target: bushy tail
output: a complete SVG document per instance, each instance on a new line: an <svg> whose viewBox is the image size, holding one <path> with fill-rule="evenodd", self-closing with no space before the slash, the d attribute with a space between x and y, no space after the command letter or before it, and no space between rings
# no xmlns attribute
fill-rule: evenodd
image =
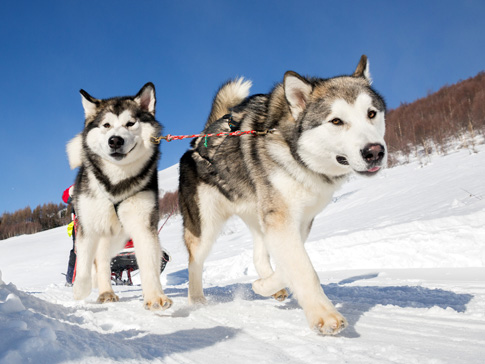
<svg viewBox="0 0 485 364"><path fill-rule="evenodd" d="M230 81L221 86L214 98L212 108L209 117L205 126L207 128L210 124L219 119L226 114L230 113L230 109L241 103L244 99L248 97L250 88L252 86L252 82L241 77Z"/></svg>

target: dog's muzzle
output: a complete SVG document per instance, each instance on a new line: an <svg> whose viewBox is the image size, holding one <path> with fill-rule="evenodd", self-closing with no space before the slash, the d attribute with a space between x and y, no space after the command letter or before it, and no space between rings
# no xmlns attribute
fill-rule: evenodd
<svg viewBox="0 0 485 364"><path fill-rule="evenodd" d="M110 155L113 159L119 160L123 159L126 155L125 153L121 153L124 145L124 140L122 137L118 136L111 136L108 140L108 145L112 151Z"/></svg>
<svg viewBox="0 0 485 364"><path fill-rule="evenodd" d="M375 143L377 144L369 144L361 150L361 154L363 159L368 165L368 170L359 172L361 174L367 175L369 176L374 174L380 170L382 162L385 156L385 148L383 145Z"/></svg>
<svg viewBox="0 0 485 364"><path fill-rule="evenodd" d="M122 137L118 136L111 136L108 141L108 144L111 149L115 150L121 148L124 144L124 140Z"/></svg>
<svg viewBox="0 0 485 364"><path fill-rule="evenodd" d="M362 151L361 149L361 154L364 160L370 165L377 165L381 163L384 158L385 154L385 149L383 145L379 144L368 144Z"/></svg>
<svg viewBox="0 0 485 364"><path fill-rule="evenodd" d="M358 173L366 175L373 175L381 169L381 165L386 153L383 145L375 143L366 145L361 151L361 155L363 159L367 165L367 170L363 171L355 171ZM336 160L339 164L343 165L348 166L350 165L348 160L345 156L337 155Z"/></svg>

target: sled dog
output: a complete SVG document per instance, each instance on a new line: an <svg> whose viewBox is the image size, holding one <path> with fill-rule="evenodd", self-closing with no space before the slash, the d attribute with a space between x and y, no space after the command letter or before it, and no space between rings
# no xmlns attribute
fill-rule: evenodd
<svg viewBox="0 0 485 364"><path fill-rule="evenodd" d="M202 284L203 264L225 221L234 214L239 216L249 228L254 241L254 264L259 277L251 286L257 294L283 300L288 296L287 287L293 292L304 311L309 325L324 334L338 334L348 323L326 296L304 246L315 216L331 201L333 194L352 172L373 177L385 164L387 159L384 139L386 106L382 97L372 88L367 58L364 54L352 75L327 79L303 77L292 71L286 72L282 83L276 85L270 93L248 97L251 82L241 78L224 84L217 93L203 133L256 130L257 135L232 136L194 139L190 149L182 157L180 163L179 200L183 219L183 236L189 255L189 281L188 300L193 304L205 302Z"/></svg>
<svg viewBox="0 0 485 364"><path fill-rule="evenodd" d="M99 289L98 303L119 301L111 286L110 259L117 254L131 237L134 243L137 260L140 270L145 308L153 310L169 308L172 302L164 293L160 281L160 272L161 250L158 238L157 225L159 220L158 209L158 194L157 163L160 153L157 145L151 143L151 137L161 133L162 127L155 119L155 89L153 83L146 83L136 96L105 99L95 99L84 90L80 90L85 116L84 130L68 143L67 152L71 168L80 167L74 187L74 205L78 219L76 240L77 258L77 270L73 290L75 299L79 300L88 296L96 282Z"/></svg>

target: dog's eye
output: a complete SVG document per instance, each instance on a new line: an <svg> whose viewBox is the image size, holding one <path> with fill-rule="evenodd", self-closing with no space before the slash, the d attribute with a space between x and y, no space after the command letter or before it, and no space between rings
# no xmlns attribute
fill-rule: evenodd
<svg viewBox="0 0 485 364"><path fill-rule="evenodd" d="M106 123L102 125L104 126L102 127L106 128L110 128L111 125L108 123Z"/></svg>
<svg viewBox="0 0 485 364"><path fill-rule="evenodd" d="M335 125L342 125L344 124L342 120L338 118L335 118L330 121L330 122Z"/></svg>
<svg viewBox="0 0 485 364"><path fill-rule="evenodd" d="M376 111L372 110L369 110L367 115L369 119L373 119L376 115Z"/></svg>
<svg viewBox="0 0 485 364"><path fill-rule="evenodd" d="M131 127L135 125L135 122L131 121L127 123L126 122L126 127Z"/></svg>

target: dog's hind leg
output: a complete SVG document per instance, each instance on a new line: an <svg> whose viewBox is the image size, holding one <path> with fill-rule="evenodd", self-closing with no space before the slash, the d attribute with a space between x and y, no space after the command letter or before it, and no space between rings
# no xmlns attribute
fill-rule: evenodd
<svg viewBox="0 0 485 364"><path fill-rule="evenodd" d="M189 304L202 304L206 303L203 291L202 279L203 267L204 262L210 250L210 243L202 244L201 237L194 236L188 229L184 229L184 239L189 255L188 271L189 275L189 283L188 298Z"/></svg>
<svg viewBox="0 0 485 364"><path fill-rule="evenodd" d="M203 225L201 237L194 236L188 229L185 229L184 234L184 239L188 250L189 256L188 273L189 271L189 286L188 299L190 304L202 304L206 303L203 291L202 277L204 262L210 252L212 246L220 232L223 225L226 220L215 220L210 223L207 222L205 228Z"/></svg>
<svg viewBox="0 0 485 364"><path fill-rule="evenodd" d="M184 215L184 239L189 255L189 262L188 266L189 278L189 286L188 299L190 304L205 303L206 301L203 292L202 278L204 262L207 257L225 222L229 216L227 209L223 201L224 198L219 193L215 194L213 188L204 186L198 190L198 198L203 209L200 209L196 220L188 218ZM199 237L191 231L196 231L200 232ZM192 227L190 230L189 225ZM198 224L198 226L193 225Z"/></svg>
<svg viewBox="0 0 485 364"><path fill-rule="evenodd" d="M76 276L74 281L73 290L74 299L79 300L86 298L91 293L92 285L91 275L93 263L96 251L96 247L97 241L95 237L91 236L85 236L81 229L79 229L76 239Z"/></svg>

